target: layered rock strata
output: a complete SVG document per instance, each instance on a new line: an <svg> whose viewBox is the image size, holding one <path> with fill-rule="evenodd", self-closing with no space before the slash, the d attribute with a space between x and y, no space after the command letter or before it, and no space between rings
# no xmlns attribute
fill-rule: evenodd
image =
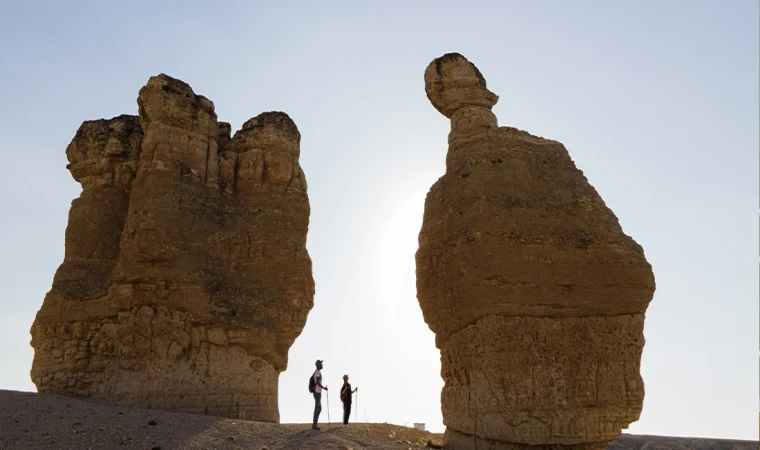
<svg viewBox="0 0 760 450"><path fill-rule="evenodd" d="M31 376L40 392L85 397L123 404L273 422L279 422L277 391L279 373L286 369L289 348L303 328L313 303L314 285L306 242L310 211L305 178L299 164L300 134L294 122L283 112L268 112L251 119L231 137L229 123L218 122L213 103L182 82L162 74L151 78L138 94L139 115L84 122L67 149L70 171L84 190L72 204L66 233L65 257L30 331L35 352Z"/></svg>
<svg viewBox="0 0 760 450"><path fill-rule="evenodd" d="M491 109L499 98L487 89L484 77L473 64L459 54L448 54L434 60L425 71L425 90L433 106L451 121L445 174L433 185L427 196L416 258L418 300L427 324L436 335L436 344L441 352L441 375L445 382L441 398L447 448L461 449L571 449L602 448L640 415L645 391L639 369L643 343L644 314L656 288L653 273L641 247L622 230L617 218L574 164L563 144L510 127L499 127Z"/></svg>

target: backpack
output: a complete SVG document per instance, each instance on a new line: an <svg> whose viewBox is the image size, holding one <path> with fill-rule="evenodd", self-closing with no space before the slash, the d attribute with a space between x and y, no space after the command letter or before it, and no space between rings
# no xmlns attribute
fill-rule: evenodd
<svg viewBox="0 0 760 450"><path fill-rule="evenodd" d="M315 371L310 378L309 383L309 391L310 393L314 393L316 388L316 381L314 375L317 372Z"/></svg>
<svg viewBox="0 0 760 450"><path fill-rule="evenodd" d="M350 383L342 386L340 393L340 402L345 403L347 396L349 399L352 394L350 387L351 387Z"/></svg>

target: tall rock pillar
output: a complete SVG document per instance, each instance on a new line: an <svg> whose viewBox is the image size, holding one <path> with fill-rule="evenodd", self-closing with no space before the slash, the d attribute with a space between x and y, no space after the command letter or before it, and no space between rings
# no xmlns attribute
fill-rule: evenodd
<svg viewBox="0 0 760 450"><path fill-rule="evenodd" d="M445 382L441 397L447 449L601 449L640 415L645 391L639 370L643 343L644 314L655 290L654 276L641 247L622 230L616 217L573 162L562 144L510 127L499 127L491 109L498 100L477 68L460 54L447 54L434 60L425 71L425 92L435 108L452 121L445 173L432 187L427 196L416 258L418 299L426 322L436 335L436 344L441 352L441 375Z"/></svg>
<svg viewBox="0 0 760 450"><path fill-rule="evenodd" d="M218 122L212 101L195 94L188 84L162 74L151 78L138 95L139 115L84 123L67 150L70 172L84 187L80 198L74 201L66 231L66 255L31 329L35 355L31 375L40 392L78 396L125 404L278 423L278 377L287 366L288 350L303 328L313 303L314 285L306 242L310 211L305 178L299 164L300 134L294 122L283 112L264 113L248 121L232 138L229 124Z"/></svg>

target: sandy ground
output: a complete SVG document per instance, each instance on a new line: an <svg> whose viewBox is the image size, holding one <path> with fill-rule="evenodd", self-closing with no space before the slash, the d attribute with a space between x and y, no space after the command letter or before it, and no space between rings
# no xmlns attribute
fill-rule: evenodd
<svg viewBox="0 0 760 450"><path fill-rule="evenodd" d="M350 424L348 428L334 425L321 424L322 431L311 430L309 424L270 424L213 417L134 408L87 402L67 397L40 395L33 393L0 390L0 449L133 449L158 450L181 449L252 449L256 450L303 449L338 449L342 450L377 449L408 449L439 448L443 436L390 424ZM610 444L607 449L624 450L690 449L701 450L758 450L758 442L625 435Z"/></svg>

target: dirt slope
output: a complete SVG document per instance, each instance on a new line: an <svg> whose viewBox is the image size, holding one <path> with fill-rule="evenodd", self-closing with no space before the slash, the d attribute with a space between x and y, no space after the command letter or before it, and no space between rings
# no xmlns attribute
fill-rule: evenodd
<svg viewBox="0 0 760 450"><path fill-rule="evenodd" d="M441 444L442 436L392 424L352 424L346 430L340 426L322 424L322 431L312 431L309 424L272 424L226 419L215 417L97 404L66 397L0 390L0 450L21 449L129 449L152 450L187 449L253 449L257 450L302 449L423 449L430 440L434 444ZM758 442L625 435L607 447L616 450L658 449L731 450L757 450Z"/></svg>

